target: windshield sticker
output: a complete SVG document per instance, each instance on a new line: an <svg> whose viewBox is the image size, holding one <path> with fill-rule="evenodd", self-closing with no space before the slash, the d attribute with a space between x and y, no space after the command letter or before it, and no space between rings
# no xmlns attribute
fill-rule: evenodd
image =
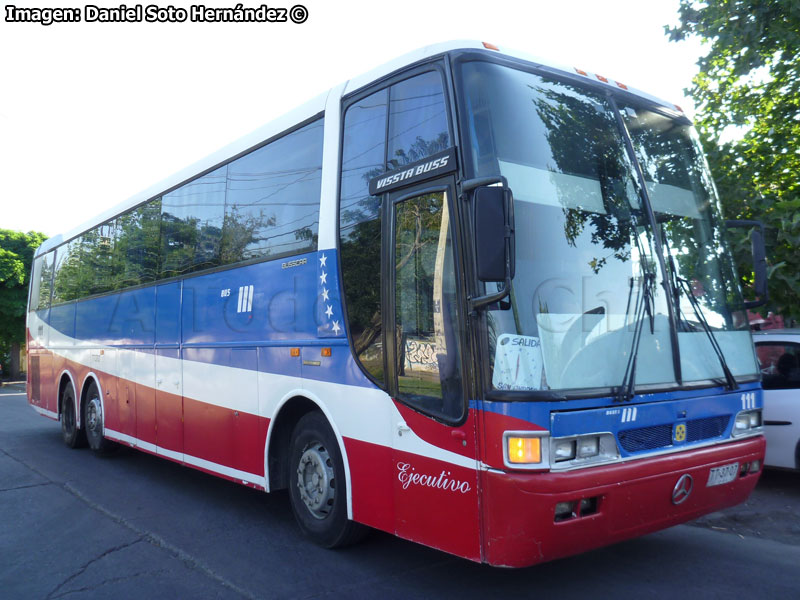
<svg viewBox="0 0 800 600"><path fill-rule="evenodd" d="M543 365L542 352L540 338L513 334L503 334L497 338L493 376L492 382L495 389L501 390L522 391L540 390L542 377Z"/></svg>

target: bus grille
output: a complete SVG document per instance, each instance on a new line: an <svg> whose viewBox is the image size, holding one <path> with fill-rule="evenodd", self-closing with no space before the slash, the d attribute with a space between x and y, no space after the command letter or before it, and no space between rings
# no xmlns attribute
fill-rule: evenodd
<svg viewBox="0 0 800 600"><path fill-rule="evenodd" d="M673 446L673 424L668 424L660 425L622 431L618 432L618 440L623 449L629 453L633 453L665 448ZM730 415L717 416L686 421L686 443L694 443L719 437L724 433L730 420Z"/></svg>
<svg viewBox="0 0 800 600"><path fill-rule="evenodd" d="M672 426L667 424L623 431L618 433L619 442L626 451L631 453L671 446L672 444Z"/></svg>
<svg viewBox="0 0 800 600"><path fill-rule="evenodd" d="M701 419L691 420L687 422L687 433L686 442L696 442L721 436L727 428L730 417L726 415L711 417Z"/></svg>

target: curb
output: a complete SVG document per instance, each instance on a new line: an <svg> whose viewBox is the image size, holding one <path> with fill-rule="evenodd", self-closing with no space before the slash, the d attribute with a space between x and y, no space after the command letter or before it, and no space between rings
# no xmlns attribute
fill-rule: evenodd
<svg viewBox="0 0 800 600"><path fill-rule="evenodd" d="M16 381L14 382L0 382L0 389L8 389L23 393L26 391L26 381Z"/></svg>

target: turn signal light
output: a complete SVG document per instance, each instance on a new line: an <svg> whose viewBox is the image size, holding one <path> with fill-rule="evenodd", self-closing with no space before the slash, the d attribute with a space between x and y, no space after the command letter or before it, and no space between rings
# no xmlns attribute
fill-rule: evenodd
<svg viewBox="0 0 800 600"><path fill-rule="evenodd" d="M508 437L508 459L510 463L521 464L532 464L541 463L542 459L541 452L541 438L537 437Z"/></svg>
<svg viewBox="0 0 800 600"><path fill-rule="evenodd" d="M300 348L291 348L290 351L290 355L293 357L299 357L300 355Z"/></svg>

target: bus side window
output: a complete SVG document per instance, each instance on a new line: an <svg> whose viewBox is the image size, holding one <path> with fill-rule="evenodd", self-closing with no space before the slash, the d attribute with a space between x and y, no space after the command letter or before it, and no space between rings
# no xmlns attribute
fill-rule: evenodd
<svg viewBox="0 0 800 600"><path fill-rule="evenodd" d="M403 400L424 410L450 419L459 419L463 414L463 409L455 273L446 194L442 192L434 192L406 200L396 205L396 232L394 257L395 269L395 283L397 359L396 366L399 396Z"/></svg>
<svg viewBox="0 0 800 600"><path fill-rule="evenodd" d="M349 332L357 359L368 373L380 384L385 383L381 301L381 197L369 196L368 183L371 178L384 171L388 101L387 90L381 90L350 106L345 113L339 213L341 257L343 288L349 326Z"/></svg>

